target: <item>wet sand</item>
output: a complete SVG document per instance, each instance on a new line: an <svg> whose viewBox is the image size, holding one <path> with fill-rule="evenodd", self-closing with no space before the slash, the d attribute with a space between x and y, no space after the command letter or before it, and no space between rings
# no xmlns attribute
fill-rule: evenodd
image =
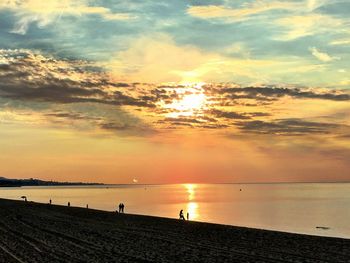
<svg viewBox="0 0 350 263"><path fill-rule="evenodd" d="M350 239L346 239L312 236L221 225L155 217L115 213L83 208L69 207L0 199L0 262L10 263L15 262L350 262Z"/></svg>

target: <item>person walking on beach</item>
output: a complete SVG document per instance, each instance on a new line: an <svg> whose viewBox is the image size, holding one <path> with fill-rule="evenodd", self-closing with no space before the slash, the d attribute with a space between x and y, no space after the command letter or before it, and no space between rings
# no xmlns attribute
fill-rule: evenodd
<svg viewBox="0 0 350 263"><path fill-rule="evenodd" d="M52 204L52 200L50 198L49 202L50 206Z"/></svg>
<svg viewBox="0 0 350 263"><path fill-rule="evenodd" d="M185 220L184 213L183 215L183 211L181 208L179 215L179 219Z"/></svg>
<svg viewBox="0 0 350 263"><path fill-rule="evenodd" d="M123 214L124 212L124 203L121 203L121 210Z"/></svg>

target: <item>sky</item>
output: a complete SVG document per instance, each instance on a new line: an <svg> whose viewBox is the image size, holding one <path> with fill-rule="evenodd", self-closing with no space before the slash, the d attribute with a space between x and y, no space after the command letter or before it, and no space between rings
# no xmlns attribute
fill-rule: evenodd
<svg viewBox="0 0 350 263"><path fill-rule="evenodd" d="M273 1L259 0L157 1L143 0L115 1L80 0L0 0L0 176L11 178L39 178L45 180L117 183L214 183L265 182L350 182L350 57L350 2L338 0L280 0Z"/></svg>

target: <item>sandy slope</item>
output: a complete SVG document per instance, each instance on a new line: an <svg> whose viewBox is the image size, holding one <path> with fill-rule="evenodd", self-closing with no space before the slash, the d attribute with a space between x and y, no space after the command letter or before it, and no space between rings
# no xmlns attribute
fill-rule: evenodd
<svg viewBox="0 0 350 263"><path fill-rule="evenodd" d="M0 262L128 262L350 262L350 240L291 234L202 223L190 222L145 216L125 215L80 208L66 207L6 200L0 199Z"/></svg>

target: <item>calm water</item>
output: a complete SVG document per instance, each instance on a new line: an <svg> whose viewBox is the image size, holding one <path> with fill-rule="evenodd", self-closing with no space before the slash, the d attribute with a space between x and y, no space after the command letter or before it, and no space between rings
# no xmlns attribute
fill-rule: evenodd
<svg viewBox="0 0 350 263"><path fill-rule="evenodd" d="M33 187L11 188L0 188L0 198L18 199L25 194L30 201L47 203L51 197L54 204L66 205L69 200L72 206L80 206L85 207L88 203L90 208L114 211L120 202L126 203L126 213L143 214L174 218L178 217L179 210L184 209L185 215L189 211L190 219L194 220L258 228L327 236L333 236L350 238L350 184L338 183L330 184L195 184L153 185L120 185L85 187ZM316 226L330 227L328 230L316 229Z"/></svg>

